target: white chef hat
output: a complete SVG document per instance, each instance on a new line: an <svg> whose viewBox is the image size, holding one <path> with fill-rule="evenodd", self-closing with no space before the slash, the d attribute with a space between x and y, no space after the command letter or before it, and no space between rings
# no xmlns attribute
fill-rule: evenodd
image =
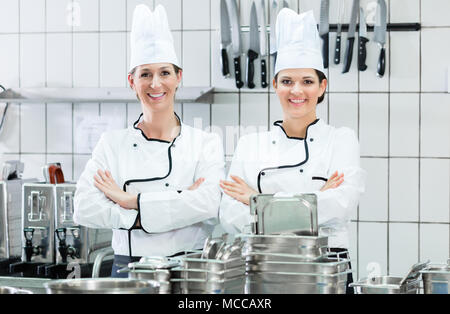
<svg viewBox="0 0 450 314"><path fill-rule="evenodd" d="M162 5L157 5L153 13L145 4L141 4L135 7L131 32L131 55L129 71L140 65L156 63L170 63L180 67L174 48L173 38L169 26L165 9Z"/></svg>
<svg viewBox="0 0 450 314"><path fill-rule="evenodd" d="M277 57L275 67L275 74L284 69L301 68L312 68L324 72L320 37L317 29L317 25L312 11L308 11L302 14L298 14L292 10L284 7L277 16L276 29L277 51Z"/></svg>

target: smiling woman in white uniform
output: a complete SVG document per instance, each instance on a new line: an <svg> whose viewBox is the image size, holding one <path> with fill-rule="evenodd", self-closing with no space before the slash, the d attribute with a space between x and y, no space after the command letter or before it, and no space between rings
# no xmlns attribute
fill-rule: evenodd
<svg viewBox="0 0 450 314"><path fill-rule="evenodd" d="M131 60L128 81L141 103L142 113L138 120L129 129L106 132L101 137L77 184L75 199L75 222L93 228L113 228L112 246L115 254L112 276L119 277L118 269L143 256L171 256L194 249L201 249L207 236L211 234L217 219L221 194L218 182L224 178L223 147L219 136L184 125L174 111L175 92L181 80L182 73L174 49L165 11L159 4L153 13L146 5L140 5L135 8L131 37Z"/></svg>
<svg viewBox="0 0 450 314"><path fill-rule="evenodd" d="M318 202L319 235L328 236L330 248L336 252L347 250L349 246L348 228L351 215L357 206L360 195L364 190L364 172L360 167L360 160L358 139L354 131L346 127L336 128L328 125L316 116L316 106L323 98L327 83L324 73L320 44L320 39L312 11L299 15L290 9L283 9L278 15L276 27L278 53L275 69L276 74L273 85L282 107L284 120L275 122L272 131L245 135L239 141L234 154L227 181L221 181L221 187L225 193L222 199L220 210L220 221L226 231L235 233L245 231L250 222L249 200L251 195L262 193L270 194L279 192L296 193L316 193Z"/></svg>

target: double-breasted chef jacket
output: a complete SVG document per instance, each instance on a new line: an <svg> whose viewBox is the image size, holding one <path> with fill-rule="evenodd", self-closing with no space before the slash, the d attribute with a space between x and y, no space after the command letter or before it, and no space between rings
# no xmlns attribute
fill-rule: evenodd
<svg viewBox="0 0 450 314"><path fill-rule="evenodd" d="M177 137L171 142L147 138L137 125L142 120L142 114L132 127L122 130L116 130L103 133L78 181L74 202L75 206L74 218L77 223L94 228L106 228L113 229L112 247L116 255L135 256L168 256L203 247L204 240L210 235L217 221L221 195L219 181L224 178L224 158L222 141L218 135L193 128L181 122L181 130ZM110 171L116 183L126 191L138 195L138 210L128 210L111 201L99 190L94 185L94 176L98 169ZM187 190L199 178L206 179L196 190ZM132 228L139 217L141 228Z"/></svg>
<svg viewBox="0 0 450 314"><path fill-rule="evenodd" d="M329 246L335 248L349 248L348 231L350 219L357 206L360 195L364 190L364 182L365 172L360 167L360 156L358 139L354 131L346 127L336 128L328 125L322 120L318 119L307 127L305 138L297 138L288 136L282 126L282 121L276 121L271 131L245 135L241 137L236 148L229 171L229 175L235 175L240 177L252 188L260 193L273 194L284 192L291 194L312 193L317 194L319 235L329 236ZM247 230L251 220L250 207L224 194L222 198L220 209L220 221L224 229L231 233L239 233ZM321 192L320 190L329 178L336 171L344 174L344 182L338 187Z"/></svg>

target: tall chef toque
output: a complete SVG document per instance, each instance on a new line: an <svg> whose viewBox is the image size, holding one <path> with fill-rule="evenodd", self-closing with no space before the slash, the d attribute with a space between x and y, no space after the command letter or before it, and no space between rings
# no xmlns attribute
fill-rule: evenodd
<svg viewBox="0 0 450 314"><path fill-rule="evenodd" d="M283 8L278 15L276 23L277 57L275 67L275 74L284 69L305 68L312 68L325 73L323 66L323 62L321 48L321 42L317 28L317 24L314 18L313 11L308 11L302 14L298 14L292 10L287 8Z"/></svg>
<svg viewBox="0 0 450 314"><path fill-rule="evenodd" d="M131 57L129 70L130 72L136 67L143 64L164 63L170 63L180 67L174 48L173 38L169 26L165 9L162 5L158 5L153 12L145 4L137 5L134 11L131 35Z"/></svg>

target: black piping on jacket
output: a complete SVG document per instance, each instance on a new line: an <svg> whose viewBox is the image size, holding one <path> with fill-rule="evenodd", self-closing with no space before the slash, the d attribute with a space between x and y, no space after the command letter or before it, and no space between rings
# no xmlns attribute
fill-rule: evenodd
<svg viewBox="0 0 450 314"><path fill-rule="evenodd" d="M316 120L307 126L306 131L305 138L292 137L288 136L282 125L281 126L282 121L278 121L274 122L274 126L279 126L283 131L287 137L287 138L291 139L300 140L304 140L305 154L305 159L301 162L297 164L291 165L285 165L274 167L270 167L262 169L259 173L257 178L257 182L259 193L263 193L261 187L261 177L262 175L265 171L282 169L299 167L300 166L304 165L309 159L309 151L307 141L308 135L308 131L309 127L315 124L320 120L316 118Z"/></svg>
<svg viewBox="0 0 450 314"><path fill-rule="evenodd" d="M168 148L168 154L169 168L168 172L165 176L161 177L156 177L144 179L134 179L128 180L124 183L123 187L123 191L127 191L127 186L132 183L139 182L148 182L162 180L166 178L171 174L172 168L172 159L171 150L177 138L180 136L182 127L181 120L178 115L174 111L174 113L180 124L180 131L178 135L174 138L172 142L156 139L149 138L144 134L142 130L137 127L137 125L143 115L142 112L138 119L133 125L136 130L140 130L143 137L148 141L154 141L166 143L172 143ZM138 213L135 222L132 227L128 229L129 251L129 256L132 257L131 248L131 231L135 229L139 229L143 230L146 234L152 234L145 230L141 222L141 227L134 227L139 219L139 222L141 217L140 202L140 198L141 194L139 193L137 197L137 203L138 207L137 209Z"/></svg>

